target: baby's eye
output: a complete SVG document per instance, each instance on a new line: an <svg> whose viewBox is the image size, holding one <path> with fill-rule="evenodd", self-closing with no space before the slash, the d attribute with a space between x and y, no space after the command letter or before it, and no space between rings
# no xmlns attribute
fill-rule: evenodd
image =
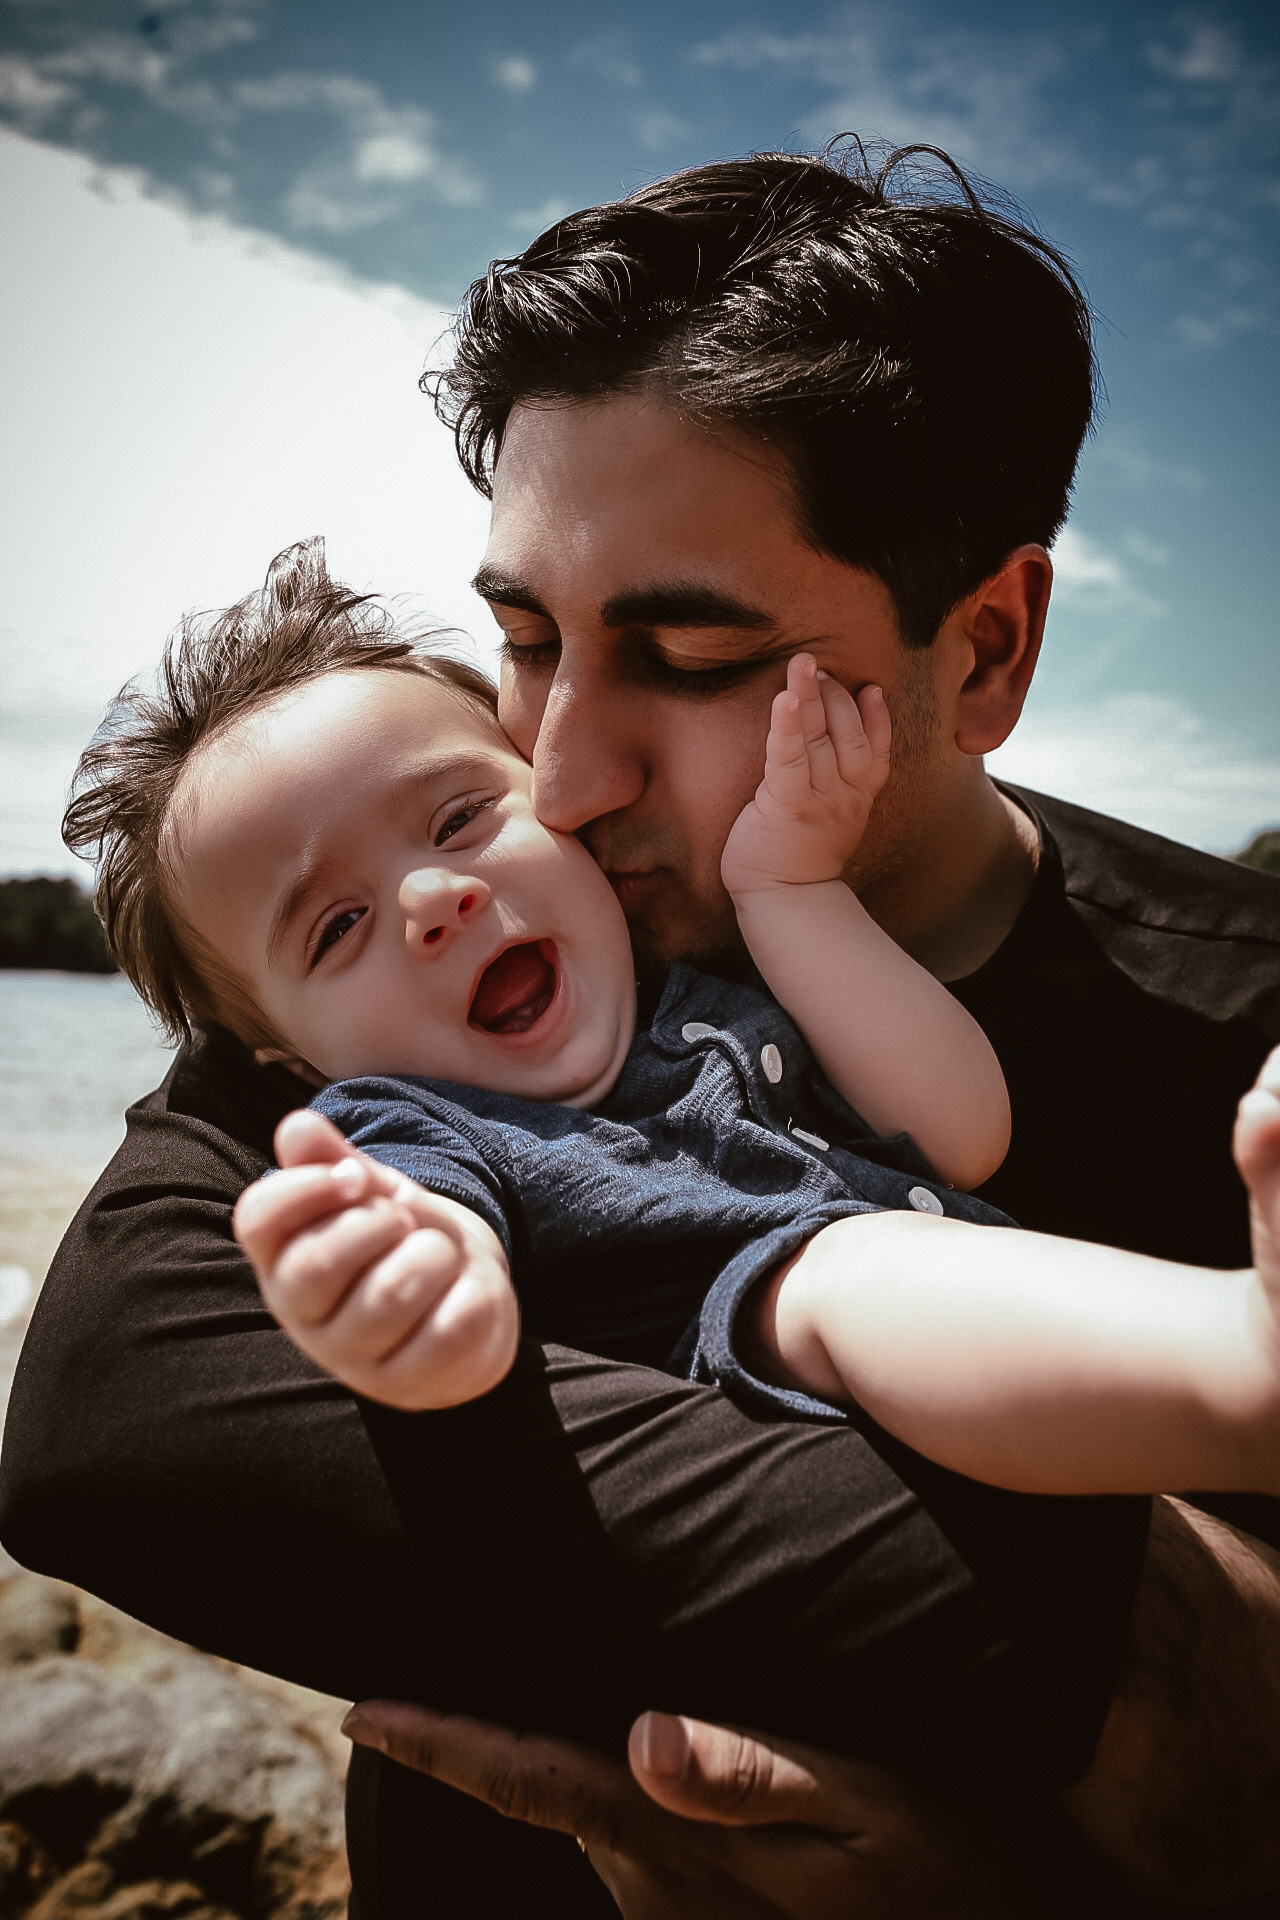
<svg viewBox="0 0 1280 1920"><path fill-rule="evenodd" d="M465 828L478 814L492 803L490 797L477 797L460 804L451 810L435 832L434 843L438 848Z"/></svg>
<svg viewBox="0 0 1280 1920"><path fill-rule="evenodd" d="M313 970L326 952L347 934L364 915L368 909L361 907L342 910L333 916L323 927L311 956L310 966Z"/></svg>

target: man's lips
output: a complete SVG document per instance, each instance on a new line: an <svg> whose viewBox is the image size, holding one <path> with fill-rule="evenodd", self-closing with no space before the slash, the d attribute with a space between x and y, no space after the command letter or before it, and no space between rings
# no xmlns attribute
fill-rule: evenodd
<svg viewBox="0 0 1280 1920"><path fill-rule="evenodd" d="M624 870L616 869L605 869L605 876L624 907L640 899L661 876L661 868L652 868Z"/></svg>
<svg viewBox="0 0 1280 1920"><path fill-rule="evenodd" d="M477 985L468 1015L468 1023L489 1033L503 1035L526 1033L543 1017L555 996L558 976L555 942L543 940L523 943L504 949L485 969Z"/></svg>

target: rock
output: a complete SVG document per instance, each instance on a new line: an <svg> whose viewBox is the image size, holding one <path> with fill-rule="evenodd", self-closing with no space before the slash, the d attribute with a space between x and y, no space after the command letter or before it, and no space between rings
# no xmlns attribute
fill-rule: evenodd
<svg viewBox="0 0 1280 1920"><path fill-rule="evenodd" d="M319 1737L319 1696L302 1694L293 1712L292 1690L176 1644L69 1588L23 1573L0 1585L0 1920L249 1920L337 1920L348 1893L343 1845L341 1780L333 1740ZM330 1726L340 1713L339 1703L325 1701Z"/></svg>
<svg viewBox="0 0 1280 1920"><path fill-rule="evenodd" d="M26 1574L0 1583L0 1670L26 1664L52 1654L73 1652L81 1634L78 1597L74 1589Z"/></svg>

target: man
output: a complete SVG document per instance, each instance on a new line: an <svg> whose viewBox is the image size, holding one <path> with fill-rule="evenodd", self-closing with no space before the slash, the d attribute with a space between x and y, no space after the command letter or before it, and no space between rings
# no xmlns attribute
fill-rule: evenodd
<svg viewBox="0 0 1280 1920"><path fill-rule="evenodd" d="M1231 1110L1280 1027L1271 883L1054 804L998 792L980 762L1016 721L1040 644L1056 533L1092 401L1088 322L1073 282L1044 245L967 203L919 201L826 164L778 156L680 177L561 225L473 294L448 386L469 471L494 491L494 537L478 583L505 628L503 718L533 760L543 817L584 837L615 881L643 956L739 965L717 865L725 830L755 783L768 703L799 646L848 684L883 684L895 719L895 770L852 878L875 916L975 1010L997 1045L1014 1097L1015 1147L989 1195L1025 1222L1221 1265L1244 1259L1244 1213L1227 1152ZM1114 1691L1145 1548L1144 1502L1033 1502L956 1481L871 1430L762 1423L707 1389L533 1345L494 1396L442 1416L355 1409L266 1323L229 1237L230 1202L265 1162L272 1123L302 1090L215 1030L188 1048L73 1227L42 1301L10 1414L0 1524L12 1549L180 1635L343 1694L413 1697L604 1748L655 1701L909 1767L996 1809L1086 1777ZM352 1848L360 1910L505 1913L536 1884L547 1911L603 1911L576 1848L513 1826L375 1759L352 1769ZM879 1808L908 1807L894 1880L903 1912L938 1911L931 1863L957 1847L955 1813L883 1791ZM978 1846L959 1873L987 1912L1006 1864ZM1186 1723L1219 1756L1223 1728L1198 1694ZM588 1833L624 1901L631 1854ZM1170 1810L1192 1817L1193 1769L1180 1749ZM662 1868L670 1910L695 1912L677 1868ZM717 1910L752 1912L741 1877Z"/></svg>

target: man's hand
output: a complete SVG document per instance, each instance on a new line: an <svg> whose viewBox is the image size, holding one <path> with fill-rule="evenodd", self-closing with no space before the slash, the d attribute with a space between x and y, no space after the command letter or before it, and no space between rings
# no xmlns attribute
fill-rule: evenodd
<svg viewBox="0 0 1280 1920"><path fill-rule="evenodd" d="M267 1306L302 1351L356 1392L408 1411L449 1406L480 1396L503 1379L514 1358L519 1332L519 1312L503 1248L489 1226L471 1211L354 1152L341 1133L319 1114L303 1110L285 1117L274 1140L281 1170L244 1191L234 1211L235 1234L256 1272Z"/></svg>
<svg viewBox="0 0 1280 1920"><path fill-rule="evenodd" d="M529 1736L403 1703L371 1702L354 1707L343 1728L354 1740L487 1802L503 1815L577 1836L627 1920L915 1920L1035 1920L1038 1904L1014 1875L1002 1848L977 1822L883 1769L769 1738L650 1712L635 1722L629 1744L630 1772L614 1759L565 1741Z"/></svg>
<svg viewBox="0 0 1280 1920"><path fill-rule="evenodd" d="M888 777L891 727L884 695L878 686L863 687L856 700L839 682L818 670L812 654L800 653L789 661L787 687L773 702L763 781L731 829L722 855L721 872L725 887L733 897L782 886L838 881L861 840L872 804Z"/></svg>

